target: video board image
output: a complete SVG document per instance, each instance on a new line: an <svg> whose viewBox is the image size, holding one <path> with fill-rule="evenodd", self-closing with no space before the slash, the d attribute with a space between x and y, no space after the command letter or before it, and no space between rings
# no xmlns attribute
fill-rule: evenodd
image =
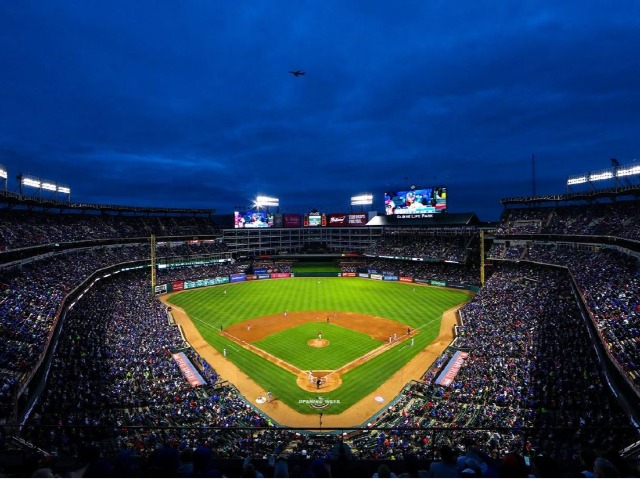
<svg viewBox="0 0 640 480"><path fill-rule="evenodd" d="M304 215L304 227L322 227L326 226L326 217L325 213L313 212Z"/></svg>
<svg viewBox="0 0 640 480"><path fill-rule="evenodd" d="M385 211L386 215L395 215L402 216L410 214L432 214L445 212L447 207L447 202L446 187L435 187L389 192L385 193Z"/></svg>
<svg viewBox="0 0 640 480"><path fill-rule="evenodd" d="M245 213L237 212L237 211L233 213L235 217L234 222L234 228L264 228L273 227L274 223L274 215L267 212L258 212L250 211Z"/></svg>

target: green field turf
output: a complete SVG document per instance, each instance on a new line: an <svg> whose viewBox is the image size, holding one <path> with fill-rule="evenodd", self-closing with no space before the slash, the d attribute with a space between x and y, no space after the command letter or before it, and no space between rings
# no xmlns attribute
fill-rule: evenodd
<svg viewBox="0 0 640 480"><path fill-rule="evenodd" d="M279 358L303 370L334 370L364 355L382 344L368 335L339 326L322 322L312 322L271 335L253 344ZM307 345L307 340L317 338L318 332L322 332L322 338L329 341L329 345L321 349Z"/></svg>
<svg viewBox="0 0 640 480"><path fill-rule="evenodd" d="M176 293L170 298L170 302L186 311L206 341L219 351L227 348L229 359L266 390L272 391L280 401L303 413L313 413L310 407L299 401L315 397L296 385L296 376L244 348L239 347L220 334L219 330L239 322L267 315L298 311L354 312L383 317L406 324L421 331L414 337L415 345L411 349L408 342L398 342L394 347L344 375L342 384L338 389L321 394L325 399L340 400L323 411L328 414L339 413L372 392L438 336L442 312L470 299L469 292L358 278L294 278L243 282ZM321 370L322 366L314 366L310 369ZM299 348L306 347L306 341Z"/></svg>
<svg viewBox="0 0 640 480"><path fill-rule="evenodd" d="M334 263L324 262L308 262L304 263L294 263L291 268L292 273L301 273L324 272L322 273L331 272L340 272L341 270L340 266Z"/></svg>

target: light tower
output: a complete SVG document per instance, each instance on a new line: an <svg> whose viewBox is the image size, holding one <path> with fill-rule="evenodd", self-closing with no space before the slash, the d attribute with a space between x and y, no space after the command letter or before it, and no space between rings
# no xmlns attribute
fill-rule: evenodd
<svg viewBox="0 0 640 480"><path fill-rule="evenodd" d="M361 194L351 197L351 212L353 212L353 206L361 206L360 212L362 210L364 205L373 205L373 195L367 193L365 194Z"/></svg>

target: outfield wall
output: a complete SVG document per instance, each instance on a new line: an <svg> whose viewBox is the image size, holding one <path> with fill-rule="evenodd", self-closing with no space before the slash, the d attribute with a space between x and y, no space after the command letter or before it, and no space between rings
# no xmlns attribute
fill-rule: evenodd
<svg viewBox="0 0 640 480"><path fill-rule="evenodd" d="M372 273L362 273L318 272L306 272L302 273L275 273L249 274L241 273L194 280L178 280L155 285L155 295L161 295L172 292L175 292L197 288L227 284L240 282L282 278L330 278L349 277L368 278L373 280L420 284L434 286L469 290L477 293L479 287L471 285L457 284L446 281L414 277Z"/></svg>

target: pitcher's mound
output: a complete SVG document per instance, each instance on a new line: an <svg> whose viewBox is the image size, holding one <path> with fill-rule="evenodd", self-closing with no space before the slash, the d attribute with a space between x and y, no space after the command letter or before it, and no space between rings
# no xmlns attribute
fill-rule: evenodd
<svg viewBox="0 0 640 480"><path fill-rule="evenodd" d="M312 339L307 342L308 345L312 347L320 348L329 345L329 341L325 339Z"/></svg>

